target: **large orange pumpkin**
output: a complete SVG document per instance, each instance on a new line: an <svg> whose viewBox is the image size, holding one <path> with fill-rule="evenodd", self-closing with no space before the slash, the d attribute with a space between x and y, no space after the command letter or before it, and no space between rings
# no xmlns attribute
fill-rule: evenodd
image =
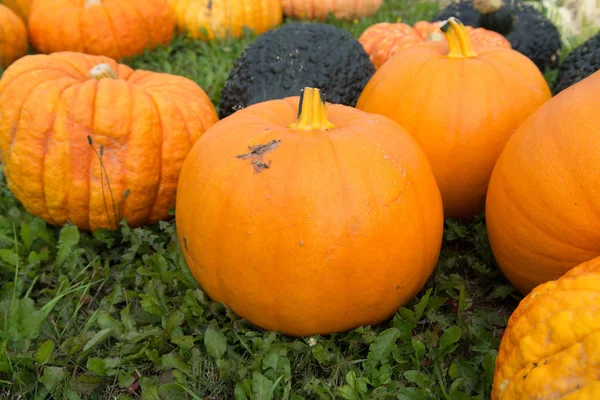
<svg viewBox="0 0 600 400"><path fill-rule="evenodd" d="M501 155L491 177L486 208L486 218L491 246L496 259L503 272L516 287L525 293L541 283L557 278L573 267L584 261L600 255L600 139L598 133L600 122L598 94L600 90L600 72L596 73L560 93L541 107L522 124L508 143Z"/></svg>
<svg viewBox="0 0 600 400"><path fill-rule="evenodd" d="M170 208L174 207L177 181L183 160L195 142L217 119L216 111L205 92L192 81L182 77L145 71L136 71L109 58L75 53L55 53L51 55L28 56L19 60L6 70L0 81L0 155L9 188L29 212L55 225L62 225L69 221L82 229L112 228L124 217L132 227L168 218Z"/></svg>
<svg viewBox="0 0 600 400"><path fill-rule="evenodd" d="M537 287L523 299L510 318L499 348L494 375L491 400L551 399L574 400L595 400L600 394L600 269L600 258L595 258L576 267L557 280L548 282Z"/></svg>
<svg viewBox="0 0 600 400"><path fill-rule="evenodd" d="M332 0L328 1L312 0L280 0L283 5L283 11L286 16L297 18L317 19L322 20L326 18L331 12L335 18L342 19L349 19L360 18L373 15L379 10L384 0Z"/></svg>
<svg viewBox="0 0 600 400"><path fill-rule="evenodd" d="M33 0L3 0L3 4L7 7L11 9L25 22L27 22L28 17L31 4Z"/></svg>
<svg viewBox="0 0 600 400"><path fill-rule="evenodd" d="M28 23L31 42L38 52L45 53L64 51L81 52L94 55L101 55L117 59L137 55L160 44L166 44L171 41L175 24L172 12L168 6L166 0L38 0L32 4Z"/></svg>
<svg viewBox="0 0 600 400"><path fill-rule="evenodd" d="M442 195L446 217L469 218L483 211L488 182L496 160L509 137L528 115L552 96L546 81L535 64L517 51L501 47L489 47L473 50L468 34L460 21L452 19L444 27L447 42L433 41L407 47L386 62L372 77L359 98L356 108L391 117L415 137L430 159Z"/></svg>
<svg viewBox="0 0 600 400"><path fill-rule="evenodd" d="M245 28L252 30L257 35L265 32L281 24L283 16L281 0L169 0L170 7L174 10L176 18L178 29L187 32L190 37L206 40L211 40L217 38L221 39L230 36L238 38L242 36Z"/></svg>
<svg viewBox="0 0 600 400"><path fill-rule="evenodd" d="M443 221L441 198L426 156L408 133L389 118L362 112L351 107L324 103L318 90L306 88L301 101L298 97L262 102L243 109L215 124L196 144L185 161L180 176L176 209L177 230L186 261L195 278L213 300L222 301L237 314L260 327L293 335L306 335L344 331L365 324L375 324L390 317L422 288L435 267L442 241Z"/></svg>
<svg viewBox="0 0 600 400"><path fill-rule="evenodd" d="M28 40L26 27L23 21L10 9L2 4L0 4L0 68L6 68L16 60L26 55L28 51Z"/></svg>
<svg viewBox="0 0 600 400"><path fill-rule="evenodd" d="M395 23L383 22L372 25L365 30L358 39L369 56L376 68L378 68L397 52L406 47L429 40L446 40L440 28L442 22L434 22L420 21L411 26L404 23ZM465 28L475 49L488 46L496 46L500 47L511 48L510 42L499 33L481 28L473 28L467 25Z"/></svg>

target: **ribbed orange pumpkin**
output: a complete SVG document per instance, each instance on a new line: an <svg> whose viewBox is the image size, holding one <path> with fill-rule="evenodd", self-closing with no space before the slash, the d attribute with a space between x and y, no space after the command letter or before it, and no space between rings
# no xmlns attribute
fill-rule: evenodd
<svg viewBox="0 0 600 400"><path fill-rule="evenodd" d="M177 230L186 261L195 278L213 300L222 301L237 314L260 327L293 335L305 335L343 331L365 324L375 324L390 317L422 288L435 267L441 245L443 222L441 198L426 156L408 133L388 118L362 112L351 107L324 103L318 90L306 88L300 106L298 97L262 102L243 109L215 124L196 144L185 161L180 176L176 209Z"/></svg>
<svg viewBox="0 0 600 400"><path fill-rule="evenodd" d="M177 181L183 160L195 142L217 119L216 111L205 92L192 81L180 76L133 70L108 58L74 53L55 53L51 55L28 56L19 60L6 70L0 81L0 154L9 188L29 212L55 225L62 225L69 221L84 230L115 227L120 218L126 218L131 227L168 218L175 201Z"/></svg>
<svg viewBox="0 0 600 400"><path fill-rule="evenodd" d="M448 43L436 41L410 46L404 49L378 69L364 89L357 103L358 109L391 117L415 137L428 156L442 194L446 217L469 218L483 211L488 182L496 160L509 137L525 118L551 97L550 88L537 67L528 58L513 50L501 47L487 47L474 51L465 28L459 21L452 19L444 27Z"/></svg>
<svg viewBox="0 0 600 400"><path fill-rule="evenodd" d="M486 208L486 221L493 253L502 271L521 292L526 293L539 284L559 277L567 271L582 262L600 255L600 142L598 131L600 120L598 94L600 90L600 73L597 72L560 93L541 107L519 127L500 156L491 177Z"/></svg>
<svg viewBox="0 0 600 400"><path fill-rule="evenodd" d="M26 23L27 23L30 7L33 0L3 0L3 4L7 7L11 9Z"/></svg>
<svg viewBox="0 0 600 400"><path fill-rule="evenodd" d="M171 41L175 24L172 12L168 6L166 0L38 0L32 4L28 23L31 42L37 51L46 54L54 52L65 51L81 52L94 55L101 55L117 59L141 54L146 49L150 49L160 44L165 44Z"/></svg>
<svg viewBox="0 0 600 400"><path fill-rule="evenodd" d="M23 21L10 9L2 4L0 4L0 68L6 68L16 60L26 55L28 51L28 43L27 30Z"/></svg>
<svg viewBox="0 0 600 400"><path fill-rule="evenodd" d="M335 18L342 19L350 19L366 17L375 14L381 7L383 0L332 0L328 1L312 0L280 0L283 5L283 11L285 15L294 18L303 18L324 20L330 12Z"/></svg>
<svg viewBox="0 0 600 400"><path fill-rule="evenodd" d="M245 28L252 30L257 35L265 32L281 24L283 18L281 0L169 0L169 5L174 11L179 31L186 31L190 37L206 40L211 40L217 38L221 39L230 36L238 38L242 36Z"/></svg>
<svg viewBox="0 0 600 400"><path fill-rule="evenodd" d="M366 29L358 39L369 56L376 68L378 68L397 52L406 47L429 40L446 40L440 28L442 22L435 22L419 21L412 26L402 23L392 23L384 22L375 24ZM510 42L499 33L481 28L474 28L467 26L465 27L474 48L476 49L488 46L511 48Z"/></svg>
<svg viewBox="0 0 600 400"><path fill-rule="evenodd" d="M600 393L600 293L600 258L595 258L576 267L557 280L548 282L537 287L523 299L510 318L501 343L496 361L491 400L551 399L574 400L596 400Z"/></svg>

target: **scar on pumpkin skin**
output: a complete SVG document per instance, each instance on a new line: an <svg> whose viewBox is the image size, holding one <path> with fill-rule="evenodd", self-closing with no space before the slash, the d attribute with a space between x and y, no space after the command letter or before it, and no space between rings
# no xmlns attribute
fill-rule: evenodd
<svg viewBox="0 0 600 400"><path fill-rule="evenodd" d="M265 169L270 168L271 161L269 160L266 164L263 159L265 153L273 150L278 147L282 140L272 140L265 144L253 146L249 146L248 148L250 151L249 153L238 155L235 157L243 160L250 159L256 173L263 171Z"/></svg>

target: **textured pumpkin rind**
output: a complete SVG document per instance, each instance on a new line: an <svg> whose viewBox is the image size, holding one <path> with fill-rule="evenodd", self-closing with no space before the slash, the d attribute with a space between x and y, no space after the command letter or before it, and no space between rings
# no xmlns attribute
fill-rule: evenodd
<svg viewBox="0 0 600 400"><path fill-rule="evenodd" d="M600 321L597 317L600 313L600 257L573 268L558 280L545 283L537 287L523 299L510 318L501 342L497 358L492 390L492 400L511 400L551 398L577 400L593 399L592 394L598 395L600 387Z"/></svg>
<svg viewBox="0 0 600 400"><path fill-rule="evenodd" d="M555 95L599 70L600 70L600 32L587 40L576 48L572 50L560 65L558 73L553 88L553 94Z"/></svg>
<svg viewBox="0 0 600 400"><path fill-rule="evenodd" d="M55 53L51 55L28 56L18 61L5 71L0 83L0 154L9 188L28 211L55 225L63 225L69 221L84 230L115 227L120 216L132 227L169 218L169 210L174 206L178 174L184 159L194 143L217 119L216 110L203 90L192 81L182 77L145 71L135 71L108 58L74 53ZM89 79L88 71L99 63L108 63L121 79ZM88 135L93 139L93 146L88 143ZM99 153L102 145L102 166Z"/></svg>
<svg viewBox="0 0 600 400"><path fill-rule="evenodd" d="M361 18L373 15L379 10L384 0L333 0L328 2L324 2L319 0L282 0L283 14L289 17L323 20L330 14L339 19L350 19Z"/></svg>
<svg viewBox="0 0 600 400"><path fill-rule="evenodd" d="M245 49L235 62L221 93L219 108L219 118L225 118L240 109L266 100L279 99L296 95L305 87L318 87L326 94L328 102L354 106L361 92L375 71L373 64L359 42L348 32L327 24L293 22L261 35Z"/></svg>
<svg viewBox="0 0 600 400"><path fill-rule="evenodd" d="M104 4L87 7L76 4L69 0L39 0L32 4L29 19L29 33L32 44L39 53L49 54L54 52L69 51L104 56L116 59L138 55L159 45L169 43L172 39L175 26L175 20L172 11L168 6L166 0L104 0Z"/></svg>
<svg viewBox="0 0 600 400"><path fill-rule="evenodd" d="M27 23L29 13L31 4L34 0L3 0L2 4L11 9L26 23Z"/></svg>
<svg viewBox="0 0 600 400"><path fill-rule="evenodd" d="M394 119L416 138L428 156L444 201L445 216L449 218L469 218L483 211L488 183L495 163L504 145L514 131L531 113L551 97L550 89L542 74L529 59L514 50L502 48L482 48L475 59L452 59L447 57L448 47L446 43L430 42L406 48L388 60L373 76L361 94L356 107L367 112L377 113Z"/></svg>
<svg viewBox="0 0 600 400"><path fill-rule="evenodd" d="M0 3L0 68L6 68L16 60L26 55L28 51L28 39L26 26L19 16L9 8Z"/></svg>
<svg viewBox="0 0 600 400"><path fill-rule="evenodd" d="M512 31L504 36L509 40L513 49L523 54L532 60L543 73L548 68L554 68L558 66L562 45L560 34L557 27L532 6L525 4L518 0L505 0L506 6L514 9L517 20ZM479 12L473 8L473 0L462 0L452 3L440 11L433 17L432 21L444 21L453 16L459 19L466 25L476 28L481 26ZM494 28L484 26L489 29Z"/></svg>
<svg viewBox="0 0 600 400"><path fill-rule="evenodd" d="M349 107L327 104L327 118L335 125L330 131L295 131L285 127L297 117L298 97L253 105L215 124L197 143L184 163L180 177L176 210L178 235L187 263L198 282L213 300L222 301L237 314L260 327L294 335L337 332L387 319L423 286L434 269L441 245L443 222L441 199L428 162L416 143L401 127L384 117L366 114ZM252 146L267 146L267 150L252 153Z"/></svg>
<svg viewBox="0 0 600 400"><path fill-rule="evenodd" d="M517 130L507 144L499 158L491 176L486 207L486 223L491 247L498 265L510 281L523 293L527 293L540 284L559 277L567 271L580 263L600 255L600 212L600 188L598 184L600 180L600 143L597 135L600 117L597 111L597 94L600 90L600 73L595 73L558 94L535 111Z"/></svg>
<svg viewBox="0 0 600 400"><path fill-rule="evenodd" d="M281 24L283 16L281 0L244 1L236 0L221 0L217 1L195 0L168 0L170 6L174 11L179 32L186 32L190 37L205 40L221 39L231 36L239 39L244 33L244 29L250 29L257 35L265 32Z"/></svg>

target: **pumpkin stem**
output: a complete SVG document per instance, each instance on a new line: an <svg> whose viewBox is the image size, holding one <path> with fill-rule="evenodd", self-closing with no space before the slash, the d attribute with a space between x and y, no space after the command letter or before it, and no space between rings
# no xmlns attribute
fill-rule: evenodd
<svg viewBox="0 0 600 400"><path fill-rule="evenodd" d="M102 5L102 0L85 0L84 4L84 8L88 8L95 5Z"/></svg>
<svg viewBox="0 0 600 400"><path fill-rule="evenodd" d="M105 63L97 65L90 70L89 73L90 78L94 79L99 80L106 78L115 79L119 79L116 73L109 64Z"/></svg>
<svg viewBox="0 0 600 400"><path fill-rule="evenodd" d="M448 57L455 58L467 58L477 56L477 54L473 49L471 40L465 27L460 20L452 17L444 22L440 27L448 42L449 50Z"/></svg>
<svg viewBox="0 0 600 400"><path fill-rule="evenodd" d="M299 105L298 120L287 127L294 129L307 131L312 130L326 130L334 127L333 123L327 120L325 105L325 99L319 89L307 87L301 93Z"/></svg>

